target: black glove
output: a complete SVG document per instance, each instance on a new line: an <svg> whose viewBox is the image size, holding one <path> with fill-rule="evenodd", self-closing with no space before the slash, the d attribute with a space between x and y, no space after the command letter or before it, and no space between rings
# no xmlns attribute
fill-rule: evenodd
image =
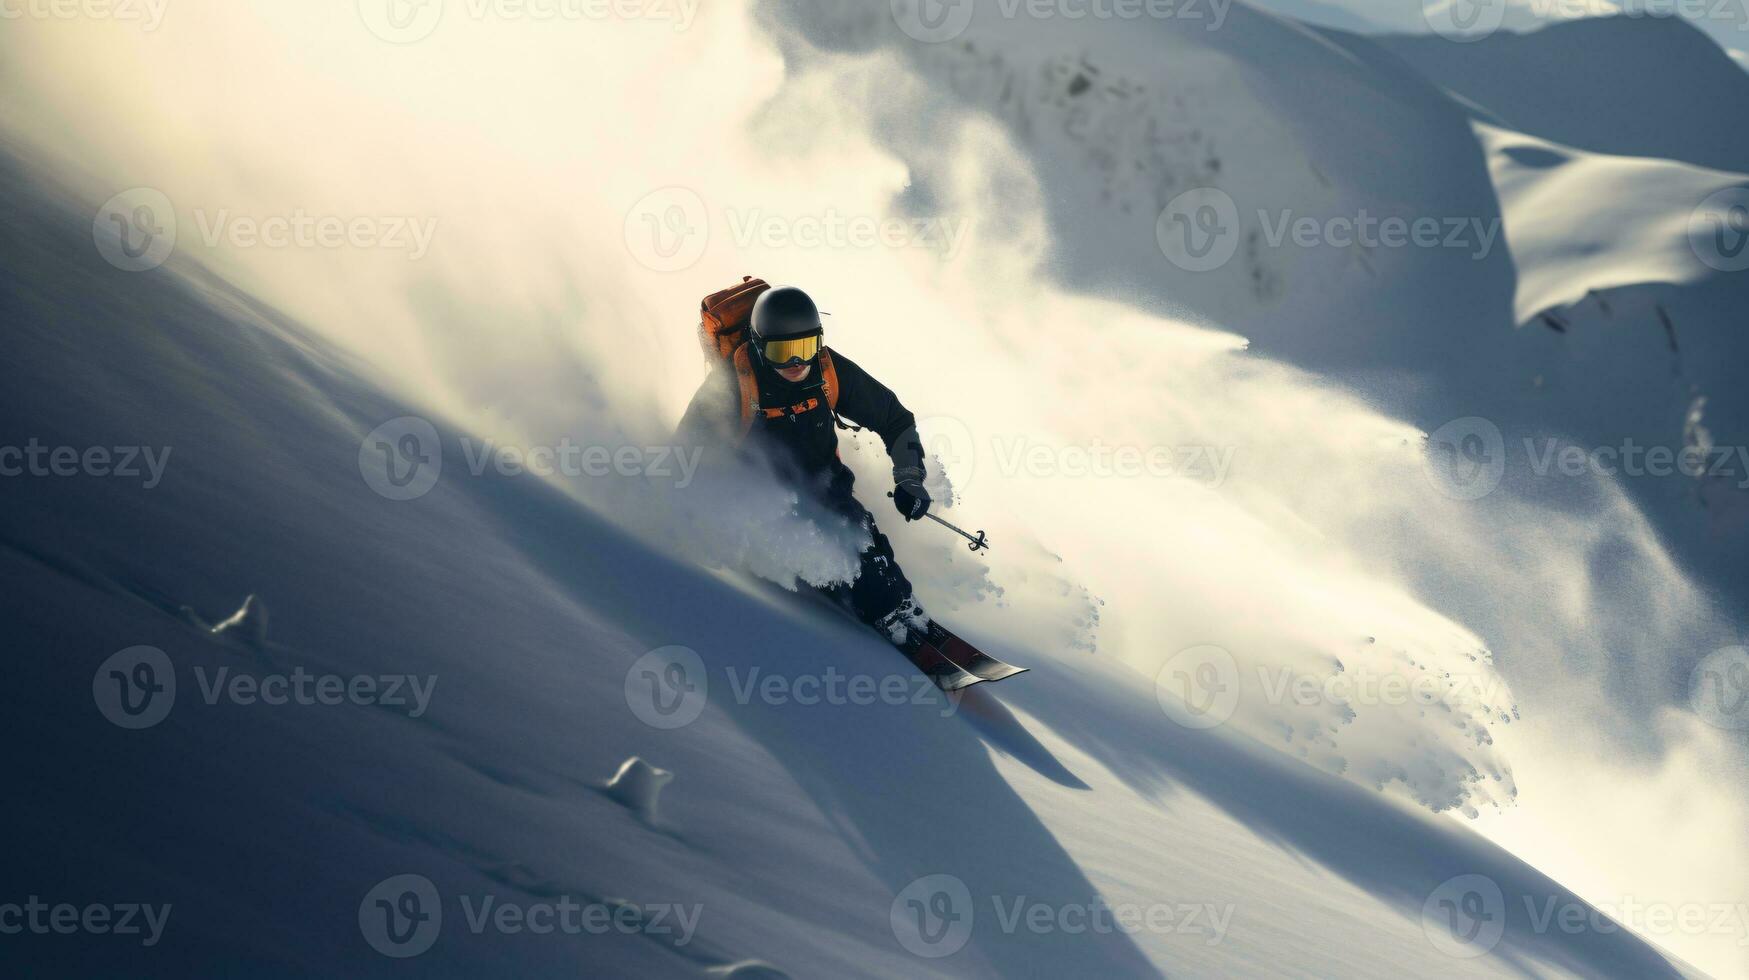
<svg viewBox="0 0 1749 980"><path fill-rule="evenodd" d="M930 496L920 479L904 479L896 484L892 497L899 512L908 521L914 521L923 518L927 513L932 501Z"/></svg>

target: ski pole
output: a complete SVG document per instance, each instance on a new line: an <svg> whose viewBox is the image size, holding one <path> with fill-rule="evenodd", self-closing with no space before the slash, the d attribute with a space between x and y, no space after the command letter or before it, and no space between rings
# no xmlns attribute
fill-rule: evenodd
<svg viewBox="0 0 1749 980"><path fill-rule="evenodd" d="M926 513L924 516L938 523L970 541L969 550L975 552L989 548L984 530L979 530L975 537L952 523L945 520L932 513ZM891 499L895 495L890 491L887 495Z"/></svg>

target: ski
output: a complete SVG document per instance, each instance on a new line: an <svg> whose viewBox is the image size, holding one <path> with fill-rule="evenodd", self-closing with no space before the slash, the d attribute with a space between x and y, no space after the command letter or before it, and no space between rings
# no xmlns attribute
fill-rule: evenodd
<svg viewBox="0 0 1749 980"><path fill-rule="evenodd" d="M913 664L940 689L947 692L957 691L981 682L986 679L963 669L945 656L938 648L926 640L899 648Z"/></svg>
<svg viewBox="0 0 1749 980"><path fill-rule="evenodd" d="M964 672L984 681L998 681L1027 671L1031 668L1014 666L980 651L933 620L929 626L927 646L935 648L946 659Z"/></svg>

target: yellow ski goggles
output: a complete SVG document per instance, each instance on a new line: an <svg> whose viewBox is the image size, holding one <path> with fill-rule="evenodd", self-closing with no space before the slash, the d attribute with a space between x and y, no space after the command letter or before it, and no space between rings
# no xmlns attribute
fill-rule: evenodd
<svg viewBox="0 0 1749 980"><path fill-rule="evenodd" d="M772 367L786 367L809 362L816 357L822 346L822 334L816 333L807 336L766 341L760 344L761 357Z"/></svg>

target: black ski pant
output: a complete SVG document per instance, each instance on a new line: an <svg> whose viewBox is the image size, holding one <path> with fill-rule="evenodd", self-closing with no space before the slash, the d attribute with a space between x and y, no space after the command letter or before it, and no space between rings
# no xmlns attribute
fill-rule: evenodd
<svg viewBox="0 0 1749 980"><path fill-rule="evenodd" d="M854 582L820 589L827 596L847 608L862 622L874 626L898 608L912 604L912 586L896 562L890 542L876 524L872 515L852 494L852 477L847 469L835 475L820 500L829 513L844 517L852 527L867 529L871 543L860 553L860 570Z"/></svg>

